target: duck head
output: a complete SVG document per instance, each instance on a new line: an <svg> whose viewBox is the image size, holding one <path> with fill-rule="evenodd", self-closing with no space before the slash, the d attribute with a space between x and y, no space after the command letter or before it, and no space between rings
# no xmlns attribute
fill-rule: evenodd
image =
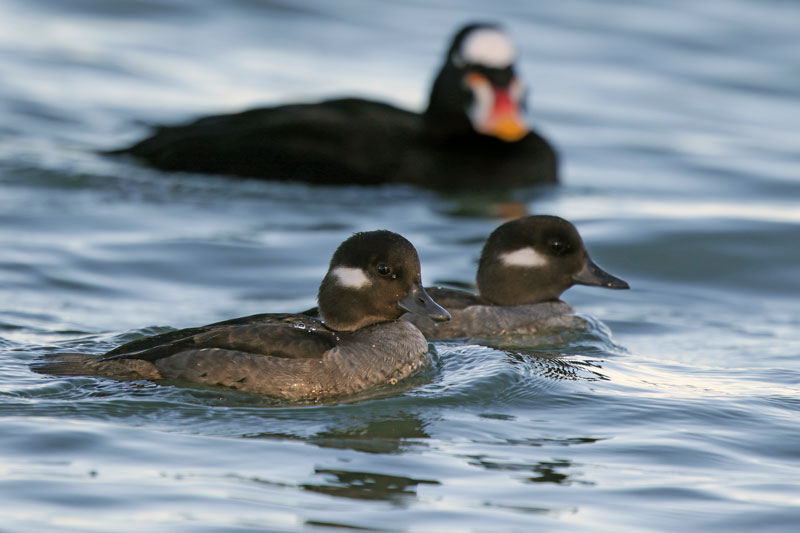
<svg viewBox="0 0 800 533"><path fill-rule="evenodd" d="M489 237L483 249L479 264L477 280L480 295L494 304L506 306L529 304L558 299L565 290L576 284L590 285L612 289L629 289L628 283L604 271L592 261L576 228L568 221L555 216L535 215L513 220L498 227Z"/></svg>
<svg viewBox="0 0 800 533"><path fill-rule="evenodd" d="M402 236L386 230L356 233L343 242L334 253L329 269L321 284L318 295L319 313L326 324L336 331L353 331L372 324L397 319L406 312L416 313L437 321L450 320L450 314L431 299L422 286L419 258L414 246Z"/></svg>
<svg viewBox="0 0 800 533"><path fill-rule="evenodd" d="M516 53L514 46L507 34L498 26L491 24L479 23L465 26L455 35L444 63L433 85L425 118L426 127L431 136L446 137L475 133L497 138L510 144L521 139L529 132L523 117L525 89L515 73L514 64Z"/></svg>

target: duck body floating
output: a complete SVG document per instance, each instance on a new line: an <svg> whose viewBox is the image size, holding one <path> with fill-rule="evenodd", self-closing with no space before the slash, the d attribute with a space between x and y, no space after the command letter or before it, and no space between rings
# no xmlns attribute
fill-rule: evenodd
<svg viewBox="0 0 800 533"><path fill-rule="evenodd" d="M133 145L110 153L128 155L154 168L169 171L218 174L274 180L300 181L319 184L377 184L403 182L434 189L495 189L557 182L557 155L548 141L527 127L523 117L525 90L514 69L516 52L508 36L497 25L471 24L461 29L454 38L432 88L427 109L421 115L376 101L352 98L335 99L311 104L291 104L205 117L184 125L158 127L153 135Z"/></svg>
<svg viewBox="0 0 800 533"><path fill-rule="evenodd" d="M452 319L446 323L436 323L423 317L407 314L404 318L415 324L429 339L473 337L492 337L508 335L528 335L554 328L585 328L585 321L574 315L574 308L559 299L562 293L575 284L594 286L610 289L629 289L628 283L604 271L592 261L578 232L572 223L560 217L545 215L532 215L504 223L491 233L482 250L477 273L478 294L450 288L430 287L425 290L452 315Z"/></svg>
<svg viewBox="0 0 800 533"><path fill-rule="evenodd" d="M205 385L220 386L292 401L317 401L357 393L380 385L391 384L418 373L430 364L428 341L416 327L400 318L405 312L420 312L434 320L448 320L449 314L429 298L421 285L419 261L414 246L400 235L382 230L356 234L342 243L333 256L329 270L321 284L318 296L320 319L294 314L260 314L166 333L129 342L104 354L55 353L33 366L38 373L58 375L94 375L147 380L175 380Z"/></svg>

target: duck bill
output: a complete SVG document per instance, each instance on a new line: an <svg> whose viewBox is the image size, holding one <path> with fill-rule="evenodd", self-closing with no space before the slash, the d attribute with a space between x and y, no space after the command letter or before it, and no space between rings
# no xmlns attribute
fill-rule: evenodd
<svg viewBox="0 0 800 533"><path fill-rule="evenodd" d="M451 316L448 311L433 301L421 285L415 284L404 298L398 301L398 306L403 310L426 317L438 322L450 320Z"/></svg>
<svg viewBox="0 0 800 533"><path fill-rule="evenodd" d="M511 98L507 89L503 88L494 87L494 106L484 126L486 134L494 136L506 142L514 142L520 140L528 133L528 129L522 117L520 108Z"/></svg>
<svg viewBox="0 0 800 533"><path fill-rule="evenodd" d="M577 284L602 287L612 289L629 289L630 287L627 282L608 273L603 270L598 266L588 257L582 269L572 277L573 281Z"/></svg>
<svg viewBox="0 0 800 533"><path fill-rule="evenodd" d="M507 142L515 142L524 137L529 131L523 117L518 96L514 96L519 92L519 83L514 79L506 86L499 86L494 84L484 75L472 72L465 77L465 83L472 92L473 102L469 114L474 129L481 134L493 136Z"/></svg>

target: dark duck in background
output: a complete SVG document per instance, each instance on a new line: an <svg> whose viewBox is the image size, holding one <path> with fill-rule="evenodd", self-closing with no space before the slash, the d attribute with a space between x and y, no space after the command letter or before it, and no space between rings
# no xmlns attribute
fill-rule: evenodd
<svg viewBox="0 0 800 533"><path fill-rule="evenodd" d="M220 174L276 180L294 180L322 184L377 184L400 181L439 190L480 189L488 190L557 182L557 155L548 141L528 128L523 117L525 89L515 72L516 51L510 39L498 25L470 23L456 34L433 84L427 109L421 115L379 102L353 98L335 99L312 104L293 104L206 117L184 125L159 127L153 135L129 147L109 153L128 154L148 165L162 170Z"/></svg>

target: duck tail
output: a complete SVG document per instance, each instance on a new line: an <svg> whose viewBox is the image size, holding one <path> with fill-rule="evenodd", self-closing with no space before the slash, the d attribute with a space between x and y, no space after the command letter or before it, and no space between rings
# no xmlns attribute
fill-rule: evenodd
<svg viewBox="0 0 800 533"><path fill-rule="evenodd" d="M42 360L31 365L31 368L36 372L42 374L46 374L68 376L89 375L98 374L91 363L97 361L97 356L78 353L58 353L46 355Z"/></svg>
<svg viewBox="0 0 800 533"><path fill-rule="evenodd" d="M129 379L143 379L152 380L161 378L160 374L152 363L146 361L133 359L108 360L96 355L76 353L58 353L47 355L40 361L32 365L32 370L38 373L62 376L108 376Z"/></svg>

